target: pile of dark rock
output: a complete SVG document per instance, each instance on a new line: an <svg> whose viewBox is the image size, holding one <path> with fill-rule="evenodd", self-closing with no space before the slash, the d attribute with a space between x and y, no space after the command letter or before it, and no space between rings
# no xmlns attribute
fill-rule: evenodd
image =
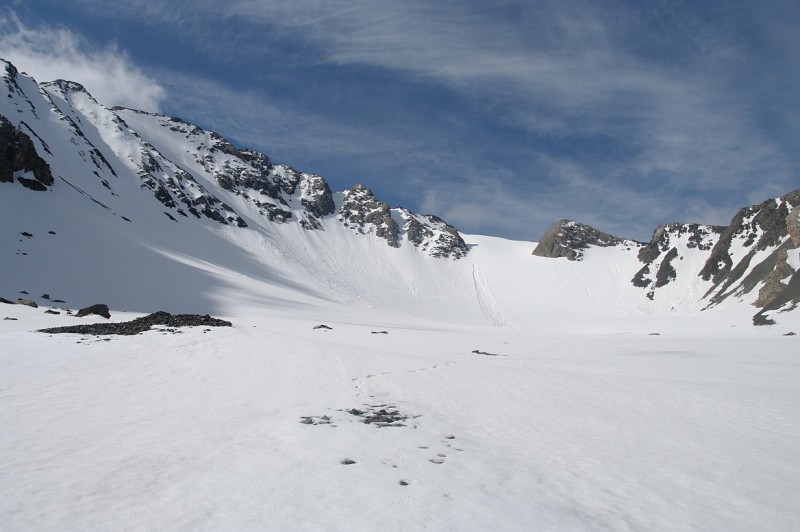
<svg viewBox="0 0 800 532"><path fill-rule="evenodd" d="M352 409L347 412L350 414L359 417L364 424L372 424L378 427L401 427L406 425L403 422L413 416L400 413L393 405L375 405L366 410Z"/></svg>
<svg viewBox="0 0 800 532"><path fill-rule="evenodd" d="M172 328L194 326L214 327L227 326L232 326L231 322L215 318L208 315L188 314L178 314L174 315L164 311L160 311L149 315L126 322L112 323L99 323L49 328L38 331L51 334L66 333L72 333L88 335L135 335L149 330L154 326L166 326Z"/></svg>

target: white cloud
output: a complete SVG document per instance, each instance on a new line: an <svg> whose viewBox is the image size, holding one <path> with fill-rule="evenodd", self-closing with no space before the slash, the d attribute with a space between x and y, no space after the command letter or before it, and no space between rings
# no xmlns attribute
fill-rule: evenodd
<svg viewBox="0 0 800 532"><path fill-rule="evenodd" d="M149 111L158 111L167 94L162 87L135 65L125 53L112 44L102 48L94 48L81 37L66 28L49 26L30 28L24 25L14 13L0 16L0 56L14 64L19 70L27 73L40 82L63 79L81 82L97 100L106 105L121 105Z"/></svg>

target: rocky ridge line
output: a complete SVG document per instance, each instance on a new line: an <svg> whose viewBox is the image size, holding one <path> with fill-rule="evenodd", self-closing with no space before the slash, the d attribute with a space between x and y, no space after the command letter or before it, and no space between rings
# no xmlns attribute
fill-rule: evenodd
<svg viewBox="0 0 800 532"><path fill-rule="evenodd" d="M767 200L760 204L740 209L727 226L672 223L657 227L649 243L645 244L619 238L571 220L560 220L541 238L533 254L544 257L565 257L569 260L581 261L585 250L592 246L607 247L611 246L640 247L637 257L642 266L631 278L632 285L644 289L646 297L654 301L658 296L658 290L668 286L682 276L688 275L706 284L701 299L707 301L705 309L714 306L731 297L742 297L759 288L753 304L761 310L752 317L755 325L774 324L768 313L773 312L788 312L800 306L800 269L793 265L800 249L800 188L779 198ZM691 264L703 264L695 270Z"/></svg>
<svg viewBox="0 0 800 532"><path fill-rule="evenodd" d="M223 225L247 227L261 218L274 223L297 223L306 230L323 229L328 220L342 222L357 233L375 233L391 247L399 247L404 239L422 252L437 258L462 258L469 250L455 228L433 216L419 215L378 201L368 188L358 185L344 192L346 200L338 211L332 191L324 178L316 174L298 171L287 165L273 163L268 156L251 149L238 147L217 133L203 129L179 118L119 107L104 107L78 82L59 80L40 84L4 60L0 60L0 70L8 93L0 100L10 128L27 143L25 157L38 150L36 163L52 170L52 176L29 181L29 185L38 189L62 182L98 205L129 222L129 218L116 211L121 206L119 178L132 174L140 179L140 189L151 194L163 207L163 214L176 223L194 219L207 219ZM53 155L42 136L66 141L67 151L60 147Z"/></svg>

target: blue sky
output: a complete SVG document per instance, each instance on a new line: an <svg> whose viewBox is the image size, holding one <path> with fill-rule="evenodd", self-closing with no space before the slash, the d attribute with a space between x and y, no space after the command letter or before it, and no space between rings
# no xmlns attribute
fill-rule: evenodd
<svg viewBox="0 0 800 532"><path fill-rule="evenodd" d="M64 78L82 82L102 103L124 105L180 116L301 170L320 173L338 190L363 182L385 202L437 215L465 231L534 241L558 218L573 218L617 235L647 240L657 224L678 221L727 224L737 208L800 188L800 3L793 1L494 1L239 0L178 2L73 0L69 1L17 0L0 12L0 55L41 81Z"/></svg>

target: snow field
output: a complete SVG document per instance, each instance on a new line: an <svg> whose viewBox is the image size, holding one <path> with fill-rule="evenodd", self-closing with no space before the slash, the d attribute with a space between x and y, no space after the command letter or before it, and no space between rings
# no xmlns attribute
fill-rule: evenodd
<svg viewBox="0 0 800 532"><path fill-rule="evenodd" d="M8 530L637 530L791 530L800 517L795 500L800 488L800 387L797 340L783 334L800 331L800 312L776 314L778 325L754 329L749 299L731 298L706 312L696 300L709 286L694 275L703 259L682 241L677 281L658 290L653 302L629 281L641 266L634 251L620 247L587 249L583 263L531 256L535 243L463 234L471 252L460 261L431 259L403 240L396 250L372 234L358 235L329 216L317 232L266 221L250 201L218 191L248 223L249 229L226 227L206 219L170 219L136 175L146 146L86 95L72 93L72 108L50 88L42 94L30 78L18 77L27 96L0 101L1 113L34 125L51 150L56 186L37 194L10 183L1 189L0 296L61 299L72 309L102 302L112 307L112 320L125 320L158 310L210 314L232 320L234 328L158 330L129 338L40 334L35 329L93 321L16 305L0 305L0 523ZM194 157L211 137L181 124L177 134L154 117L123 111L122 116L164 155L164 175L189 167L214 191L213 171L234 160L218 151L212 159ZM367 424L351 411L399 411L404 427ZM113 163L118 177L96 160L86 137ZM53 106L53 101L86 130L83 139ZM735 260L749 251L738 241ZM300 190L287 203L299 207ZM323 322L334 330L312 330ZM788 260L797 269L796 252Z"/></svg>
<svg viewBox="0 0 800 532"><path fill-rule="evenodd" d="M794 337L712 338L633 335L540 335L514 329L455 326L400 318L396 327L388 313L364 315L382 321L386 336L370 325L330 321L331 331L313 330L314 321L267 312L236 320L234 328L186 328L179 334L151 331L131 338L30 334L30 329L75 321L70 316L48 316L28 307L4 306L1 310L18 321L0 321L2 340L0 402L2 473L0 513L8 529L137 529L464 530L789 530L800 516L792 500L798 489L800 390ZM386 404L411 417L402 427L377 428L346 411ZM332 424L304 425L302 416L329 416ZM501 356L477 355L475 349Z"/></svg>

